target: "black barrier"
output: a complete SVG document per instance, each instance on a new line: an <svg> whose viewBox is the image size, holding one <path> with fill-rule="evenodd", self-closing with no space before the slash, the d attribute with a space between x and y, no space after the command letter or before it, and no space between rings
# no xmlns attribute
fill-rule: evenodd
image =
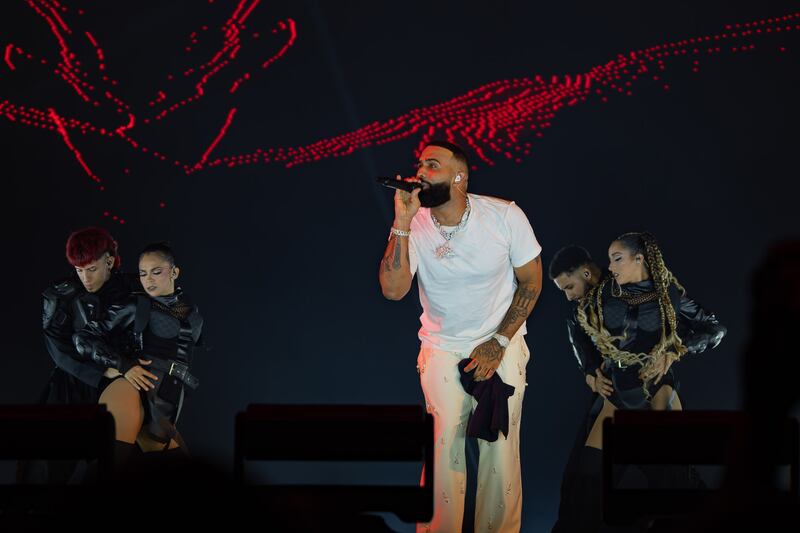
<svg viewBox="0 0 800 533"><path fill-rule="evenodd" d="M433 418L419 406L375 405L252 405L236 416L235 437L234 478L241 483L246 480L245 461L415 461L424 464L424 483L420 486L354 485L271 485L248 486L248 491L276 508L295 509L301 501L303 507L321 515L356 515L367 512L390 512L407 522L429 521L433 514Z"/></svg>

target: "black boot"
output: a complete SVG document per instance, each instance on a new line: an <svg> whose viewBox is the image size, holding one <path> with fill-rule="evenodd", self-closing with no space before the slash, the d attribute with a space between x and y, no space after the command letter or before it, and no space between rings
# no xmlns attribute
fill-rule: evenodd
<svg viewBox="0 0 800 533"><path fill-rule="evenodd" d="M163 478L170 478L172 477L189 479L192 476L190 470L192 466L190 457L181 447L167 450L142 453L139 463L139 475L146 479L154 477Z"/></svg>
<svg viewBox="0 0 800 533"><path fill-rule="evenodd" d="M602 451L588 446L583 446L576 455L570 457L562 484L561 500L558 520L552 529L552 533L596 533L602 525L602 476Z"/></svg>
<svg viewBox="0 0 800 533"><path fill-rule="evenodd" d="M576 446L570 454L562 478L560 493L560 500L557 520L552 529L551 533L568 533L571 529L571 524L576 513L575 507L576 503L575 488L577 480L580 474L578 468L583 447L583 442L578 446Z"/></svg>
<svg viewBox="0 0 800 533"><path fill-rule="evenodd" d="M113 453L112 476L115 479L121 479L128 478L136 469L140 452L137 444L133 443L132 444L114 440Z"/></svg>
<svg viewBox="0 0 800 533"><path fill-rule="evenodd" d="M139 459L141 452L137 444L131 444L115 440L113 444L111 471L105 472L103 478L101 475L98 460L89 461L86 466L85 473L80 483L83 484L93 484L106 482L110 479L115 480L126 479L130 479L136 471L139 465Z"/></svg>

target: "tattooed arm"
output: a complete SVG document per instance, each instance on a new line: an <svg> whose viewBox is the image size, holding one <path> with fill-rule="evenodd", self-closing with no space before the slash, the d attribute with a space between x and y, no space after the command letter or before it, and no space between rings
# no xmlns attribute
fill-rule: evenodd
<svg viewBox="0 0 800 533"><path fill-rule="evenodd" d="M532 311L541 292L542 284L542 271L541 258L537 257L528 263L514 270L518 282L518 286L509 309L497 330L499 334L511 339L525 321Z"/></svg>
<svg viewBox="0 0 800 533"><path fill-rule="evenodd" d="M381 265L379 276L381 286L384 297L391 300L400 300L406 295L410 288L412 279L410 268L408 244L408 237L400 237L396 235L391 235Z"/></svg>
<svg viewBox="0 0 800 533"><path fill-rule="evenodd" d="M497 333L511 339L528 317L536 304L542 288L542 271L541 258L537 257L524 265L514 269L518 282L518 286L509 309L498 328ZM504 350L495 338L476 346L470 357L474 360L464 368L466 372L478 368L475 372L475 379L479 381L491 378L502 360Z"/></svg>
<svg viewBox="0 0 800 533"><path fill-rule="evenodd" d="M413 276L410 269L409 250L409 237L391 234L379 271L379 280L384 297L391 300L400 300L407 294L410 289ZM410 223L420 206L418 196L421 189L416 189L411 193L401 190L396 191L394 200L395 206L395 219L393 225L395 229L403 231L410 231Z"/></svg>

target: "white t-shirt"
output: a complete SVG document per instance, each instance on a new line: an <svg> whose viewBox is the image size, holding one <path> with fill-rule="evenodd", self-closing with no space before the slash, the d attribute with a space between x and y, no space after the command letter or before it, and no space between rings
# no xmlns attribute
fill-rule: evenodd
<svg viewBox="0 0 800 533"><path fill-rule="evenodd" d="M471 211L465 227L454 234L449 242L455 257L438 259L434 251L446 241L432 222L429 208L420 208L412 221L409 243L409 256L412 275L417 274L422 311L419 337L423 344L449 351L470 353L475 346L491 338L510 307L517 285L513 268L522 266L540 255L541 247L525 214L515 203L491 197L469 194ZM524 323L517 334L526 334Z"/></svg>

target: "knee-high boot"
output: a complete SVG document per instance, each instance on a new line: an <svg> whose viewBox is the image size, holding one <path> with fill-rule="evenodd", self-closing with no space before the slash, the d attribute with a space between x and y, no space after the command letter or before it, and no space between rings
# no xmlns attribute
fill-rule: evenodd
<svg viewBox="0 0 800 533"><path fill-rule="evenodd" d="M135 467L138 462L138 458L141 453L137 445L115 440L113 444L111 471L106 473L113 479L118 479L128 477L135 471ZM99 465L97 460L92 460L87 465L85 474L82 480L82 484L93 484L104 481L101 477L99 470Z"/></svg>
<svg viewBox="0 0 800 533"><path fill-rule="evenodd" d="M132 444L114 440L113 455L112 476L115 478L123 478L128 476L135 471L135 467L140 453L138 446L134 442Z"/></svg>
<svg viewBox="0 0 800 533"><path fill-rule="evenodd" d="M552 533L593 533L598 531L602 523L602 503L601 499L602 487L601 481L602 465L602 451L588 446L584 446L577 453L570 457L562 484L561 500L558 520L552 529Z"/></svg>

